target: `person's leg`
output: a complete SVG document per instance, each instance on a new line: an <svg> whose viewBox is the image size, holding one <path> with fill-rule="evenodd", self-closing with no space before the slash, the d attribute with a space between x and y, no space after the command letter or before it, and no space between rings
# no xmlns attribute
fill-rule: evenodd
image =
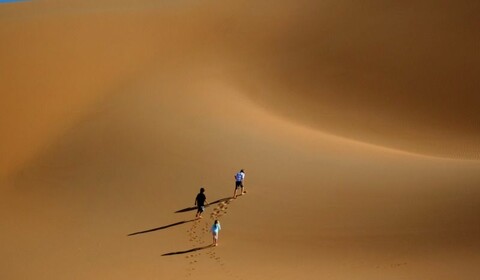
<svg viewBox="0 0 480 280"><path fill-rule="evenodd" d="M234 193L233 198L236 198L237 192L237 185L235 185Z"/></svg>
<svg viewBox="0 0 480 280"><path fill-rule="evenodd" d="M202 207L201 206L197 206L197 211L196 216L197 218L201 217L202 209Z"/></svg>
<svg viewBox="0 0 480 280"><path fill-rule="evenodd" d="M236 187L239 188L240 188L240 194L241 196L244 192L244 188L243 181L239 182L238 181Z"/></svg>

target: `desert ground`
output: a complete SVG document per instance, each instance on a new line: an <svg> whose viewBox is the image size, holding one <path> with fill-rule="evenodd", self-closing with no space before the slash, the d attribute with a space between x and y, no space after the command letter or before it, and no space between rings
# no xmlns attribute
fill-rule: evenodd
<svg viewBox="0 0 480 280"><path fill-rule="evenodd" d="M480 10L479 1L260 1L44 0L0 4L0 279L62 280L67 279L338 279L393 280L402 279L478 279L480 272L480 59L478 25ZM209 203L202 219L195 219L194 198L203 186ZM235 173L245 168L245 194L232 200ZM212 247L209 229L215 218L222 224L218 247Z"/></svg>

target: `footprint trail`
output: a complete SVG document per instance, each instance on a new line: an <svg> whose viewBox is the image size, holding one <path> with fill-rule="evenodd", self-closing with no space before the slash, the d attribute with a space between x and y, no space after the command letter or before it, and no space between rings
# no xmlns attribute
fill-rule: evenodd
<svg viewBox="0 0 480 280"><path fill-rule="evenodd" d="M219 219L227 214L227 210L236 199L230 198L217 204L210 215L208 220L202 219L197 219L187 231L189 243L194 247L206 246L207 244L211 244L211 238L210 227L214 220ZM188 266L186 270L186 278L191 278L198 267L201 259L199 257L203 254L204 250L193 252L184 257L188 261ZM226 268L225 263L215 250L213 246L205 250L209 260L213 262L223 270L223 272L231 278L236 278L230 270ZM242 197L242 194L238 195Z"/></svg>

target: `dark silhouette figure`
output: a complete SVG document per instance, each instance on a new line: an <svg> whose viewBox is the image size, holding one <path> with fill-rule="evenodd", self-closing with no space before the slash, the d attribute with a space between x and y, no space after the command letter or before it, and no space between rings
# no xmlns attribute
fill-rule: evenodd
<svg viewBox="0 0 480 280"><path fill-rule="evenodd" d="M204 195L205 189L203 188L204 187L200 188L200 193L196 195L195 204L197 207L196 219L197 218L202 218L201 215L204 212L205 208L205 204L208 204L205 194Z"/></svg>

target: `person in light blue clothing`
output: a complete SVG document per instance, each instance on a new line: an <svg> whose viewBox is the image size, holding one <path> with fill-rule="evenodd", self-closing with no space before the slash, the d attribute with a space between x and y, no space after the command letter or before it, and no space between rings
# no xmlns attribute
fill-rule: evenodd
<svg viewBox="0 0 480 280"><path fill-rule="evenodd" d="M218 244L218 239L219 231L221 230L221 226L218 220L215 220L214 224L212 226L211 230L213 237L213 246L217 246Z"/></svg>

